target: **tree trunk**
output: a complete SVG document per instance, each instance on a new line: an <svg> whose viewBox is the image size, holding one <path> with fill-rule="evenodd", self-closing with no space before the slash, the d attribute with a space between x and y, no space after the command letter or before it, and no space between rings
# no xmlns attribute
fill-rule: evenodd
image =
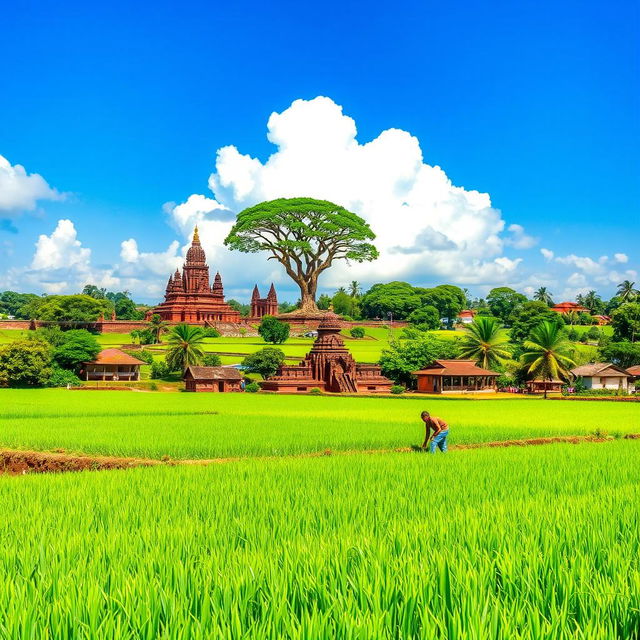
<svg viewBox="0 0 640 640"><path fill-rule="evenodd" d="M302 280L298 282L301 292L301 304L300 309L306 313L317 314L319 310L316 303L317 277L313 277L308 280Z"/></svg>

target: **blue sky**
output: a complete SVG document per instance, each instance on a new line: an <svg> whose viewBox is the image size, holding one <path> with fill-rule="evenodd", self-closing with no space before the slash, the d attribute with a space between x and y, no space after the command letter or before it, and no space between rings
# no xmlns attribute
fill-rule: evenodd
<svg viewBox="0 0 640 640"><path fill-rule="evenodd" d="M378 266L356 272L364 284L399 277L424 285L453 280L479 293L499 283L530 290L543 283L566 297L591 286L610 296L618 276L632 278L639 269L640 187L637 149L640 137L639 10L636 2L546 2L405 2L376 7L370 3L212 2L150 3L24 3L5 6L0 27L0 54L5 62L0 85L0 157L40 177L58 194L23 184L33 197L3 197L0 165L0 287L50 292L75 290L83 277L132 289L138 299L154 301L179 257L193 222L216 219L212 199L231 212L263 194L293 194L301 188L360 202L367 186L350 190L322 179L316 184L288 171L276 179L266 162L295 138L307 141L296 161L321 174L332 148L315 153L315 139L304 137L309 129L333 131L343 121L330 108L287 111L295 100L327 96L355 121L360 146L392 128L408 132L418 140L425 165L440 167L453 186L465 189L463 208L440 213L449 191L434 205L427 196L414 197L411 215L402 222L407 238L395 237ZM218 236L225 228L211 224L208 239L213 267L220 266L228 291L241 298L253 284L275 279L285 298L295 296L294 287L265 259L225 256ZM370 180L380 208L387 195L373 187L405 159L408 173L416 151L400 136L372 161ZM248 174L228 158L216 161L216 150L229 145L266 167L247 201L236 194ZM288 113L301 129L283 123L280 146L267 141L267 121L272 113ZM194 193L208 198L205 208L181 212L166 203L184 203ZM212 193L206 185L212 172L235 186L233 194ZM388 236L380 210L362 210L382 239ZM324 283L328 290L352 274L339 268ZM475 190L489 195L491 211L468 195ZM476 225L480 227L475 237L455 230ZM425 252L412 248L417 236ZM451 255L441 247L456 245Z"/></svg>

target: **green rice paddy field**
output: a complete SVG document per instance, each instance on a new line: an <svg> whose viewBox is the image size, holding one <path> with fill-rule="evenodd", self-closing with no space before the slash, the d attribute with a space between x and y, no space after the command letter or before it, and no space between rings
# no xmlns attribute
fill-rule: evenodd
<svg viewBox="0 0 640 640"><path fill-rule="evenodd" d="M640 441L616 438L607 442L482 449L452 449L447 456L380 451L419 443L423 435L418 413L426 407L451 423L451 444L554 435L640 432L640 406L631 403L546 401L535 399L338 398L334 397L45 390L1 390L0 395L0 447L190 459L241 456L224 464L161 466L131 470L0 477L0 639L226 639L282 639L613 640L640 639ZM347 455L294 456L328 449L350 451Z"/></svg>
<svg viewBox="0 0 640 640"><path fill-rule="evenodd" d="M0 390L0 446L27 449L63 449L73 452L163 458L212 458L226 456L266 456L338 450L396 448L422 443L423 427L418 414L425 408L445 419L451 426L451 444L553 436L604 433L616 435L640 431L640 403L545 401L539 398L487 399L414 397L382 398L287 396L264 394L222 394L148 393L124 391L68 391L64 389L45 390Z"/></svg>

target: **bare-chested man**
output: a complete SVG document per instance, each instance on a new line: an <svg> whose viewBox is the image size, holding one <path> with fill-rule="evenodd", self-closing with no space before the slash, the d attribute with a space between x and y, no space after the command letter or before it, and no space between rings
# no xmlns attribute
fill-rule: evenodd
<svg viewBox="0 0 640 640"><path fill-rule="evenodd" d="M426 430L425 435L425 439L422 448L426 448L430 441L430 453L435 454L437 447L445 454L447 451L447 439L449 432L448 424L440 418L431 415L426 411L421 412L421 419L424 421Z"/></svg>

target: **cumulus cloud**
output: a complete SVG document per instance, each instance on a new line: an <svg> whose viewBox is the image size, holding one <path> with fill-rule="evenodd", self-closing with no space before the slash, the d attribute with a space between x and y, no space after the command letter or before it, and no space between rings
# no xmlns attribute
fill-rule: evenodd
<svg viewBox="0 0 640 640"><path fill-rule="evenodd" d="M615 262L623 264L627 263L629 259L627 255L623 253L616 253L615 252L614 257Z"/></svg>
<svg viewBox="0 0 640 640"><path fill-rule="evenodd" d="M64 198L64 194L59 193L56 189L50 187L43 177L36 173L29 174L23 166L18 164L13 165L4 157L0 155L0 212L17 213L24 211L34 211L39 200L60 200Z"/></svg>
<svg viewBox="0 0 640 640"><path fill-rule="evenodd" d="M508 228L510 236L506 238L505 243L506 245L511 246L517 249L529 249L535 246L539 241L539 239L527 234L523 226L518 224L511 224Z"/></svg>
<svg viewBox="0 0 640 640"><path fill-rule="evenodd" d="M287 281L280 267L266 262L266 256L238 256L227 251L223 244L237 212L260 201L283 197L305 196L331 200L357 213L367 220L376 234L381 257L374 263L336 266L325 275L324 286L335 286L355 277L365 283L401 278L423 283L446 280L465 284L506 282L516 271L522 259L505 257L505 244L517 249L528 248L537 242L519 224L511 225L508 236L504 236L505 223L500 212L493 207L488 194L454 185L441 168L425 163L418 139L401 129L387 129L369 142L359 142L355 120L343 113L342 108L329 98L319 97L312 100L297 100L281 113L273 113L267 122L267 137L278 149L264 162L242 153L233 145L220 148L208 184L215 198L194 194L181 204L168 203L165 208L172 223L187 241L194 226L198 224L202 241L210 260L226 272L259 273L262 280Z"/></svg>
<svg viewBox="0 0 640 640"><path fill-rule="evenodd" d="M550 261L553 260L554 256L554 252L550 250L545 248L541 248L540 251L542 255L546 261Z"/></svg>
<svg viewBox="0 0 640 640"><path fill-rule="evenodd" d="M31 270L70 268L84 269L88 268L92 250L83 247L77 237L77 233L73 221L66 219L61 219L51 235L41 234L38 239L31 265Z"/></svg>

